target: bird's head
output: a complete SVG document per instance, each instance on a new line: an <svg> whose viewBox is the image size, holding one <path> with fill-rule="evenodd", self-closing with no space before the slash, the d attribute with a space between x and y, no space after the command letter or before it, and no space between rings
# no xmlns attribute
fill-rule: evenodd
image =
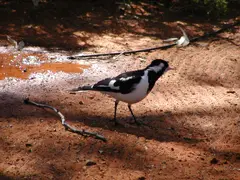
<svg viewBox="0 0 240 180"><path fill-rule="evenodd" d="M168 62L164 60L160 59L157 59L153 60L149 66L148 65L146 69L149 70L151 70L160 75L161 75L168 71L169 70L173 69L175 68L170 68Z"/></svg>

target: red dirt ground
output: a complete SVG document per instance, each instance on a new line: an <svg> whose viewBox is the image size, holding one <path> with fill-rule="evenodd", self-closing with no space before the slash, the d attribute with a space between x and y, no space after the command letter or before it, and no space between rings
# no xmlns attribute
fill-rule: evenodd
<svg viewBox="0 0 240 180"><path fill-rule="evenodd" d="M240 179L240 30L237 26L234 30L223 33L213 38L195 43L183 48L177 48L125 56L123 55L113 57L75 60L76 62L92 65L82 73L53 73L35 74L34 78L26 80L11 78L0 80L0 179L108 179L124 180L165 179L236 180ZM165 11L156 10L163 13L161 17L156 19L147 16L146 5L141 4L143 14L145 19L114 19L122 15L113 16L110 11L106 11L102 8L95 10L104 13L98 16L93 13L84 14L85 20L79 13L76 17L77 9L62 15L51 6L46 8L42 15L48 20L37 19L37 24L32 24L32 19L25 13L21 14L17 8L13 13L20 13L19 16L13 15L9 16L12 24L7 20L1 22L4 28L1 32L1 48L6 50L0 54L0 63L6 53L13 53L9 43L5 39L7 34L17 40L25 40L28 47L36 45L47 50L44 54L49 57L63 57L80 53L109 52L158 46L162 44L162 39L181 36L176 27L177 23L181 24L190 36L196 36L220 27L219 23L210 22L206 20L194 20ZM147 124L140 127L130 123L132 119L125 103L120 103L117 116L122 126L116 126L110 121L113 117L114 100L105 95L95 92L88 92L73 94L69 94L67 90L83 84L90 84L109 76L114 76L122 72L142 68L149 64L155 58L166 59L177 70L167 72L157 83L150 94L140 103L133 105L133 110L138 119ZM57 108L65 115L67 122L78 128L100 133L109 140L105 143L93 138L86 138L64 130L58 117L50 111L23 104L25 96L35 101L47 103ZM26 32L26 27L45 29L41 31ZM71 1L73 7L82 5L75 1ZM62 10L66 5L64 1L60 1ZM18 24L21 17L25 20L23 24ZM88 161L96 162L91 166L87 166ZM57 15L57 19L51 18L50 14ZM222 23L234 20L221 20ZM31 6L27 2L24 7ZM80 25L86 23L86 28ZM103 7L97 3L96 7ZM148 19L152 20L151 24Z"/></svg>

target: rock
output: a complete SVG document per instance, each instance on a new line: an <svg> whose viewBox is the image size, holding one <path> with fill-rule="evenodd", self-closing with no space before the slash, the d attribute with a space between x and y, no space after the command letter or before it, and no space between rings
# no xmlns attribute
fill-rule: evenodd
<svg viewBox="0 0 240 180"><path fill-rule="evenodd" d="M92 99L90 100L94 99L94 96L90 96L89 99Z"/></svg>
<svg viewBox="0 0 240 180"><path fill-rule="evenodd" d="M230 90L226 92L229 93L234 94L236 92L234 91Z"/></svg>
<svg viewBox="0 0 240 180"><path fill-rule="evenodd" d="M27 143L26 142L26 147L31 147L32 145L33 144Z"/></svg>
<svg viewBox="0 0 240 180"><path fill-rule="evenodd" d="M96 165L96 162L95 162L91 160L87 160L86 162L86 166L91 166Z"/></svg>
<svg viewBox="0 0 240 180"><path fill-rule="evenodd" d="M79 101L79 104L82 105L85 103L83 101Z"/></svg>
<svg viewBox="0 0 240 180"><path fill-rule="evenodd" d="M212 164L216 164L220 161L218 160L215 158L214 158L209 162Z"/></svg>
<svg viewBox="0 0 240 180"><path fill-rule="evenodd" d="M97 151L101 154L103 154L103 150L99 150Z"/></svg>

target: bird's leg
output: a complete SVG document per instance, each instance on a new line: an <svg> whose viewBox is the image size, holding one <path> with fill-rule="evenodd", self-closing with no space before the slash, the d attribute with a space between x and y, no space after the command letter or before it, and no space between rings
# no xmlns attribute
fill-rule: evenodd
<svg viewBox="0 0 240 180"><path fill-rule="evenodd" d="M120 124L118 123L116 118L117 108L119 101L117 100L116 99L115 104L114 115L114 119L115 125L116 125Z"/></svg>
<svg viewBox="0 0 240 180"><path fill-rule="evenodd" d="M141 123L137 121L136 117L135 117L131 108L131 106L132 105L128 104L128 107L134 120L134 121L137 125L141 125Z"/></svg>

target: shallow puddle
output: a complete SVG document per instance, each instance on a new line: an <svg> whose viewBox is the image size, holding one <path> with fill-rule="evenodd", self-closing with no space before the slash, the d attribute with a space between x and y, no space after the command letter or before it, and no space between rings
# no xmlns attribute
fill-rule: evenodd
<svg viewBox="0 0 240 180"><path fill-rule="evenodd" d="M54 72L54 73L62 71L62 72L71 73L82 73L84 69L89 67L89 65L83 65L75 63L59 62L49 62L47 56L43 54L32 54L23 53L19 54L0 54L0 80L1 80L8 77L12 77L24 79L28 79L31 74L34 73L43 73L49 71Z"/></svg>

